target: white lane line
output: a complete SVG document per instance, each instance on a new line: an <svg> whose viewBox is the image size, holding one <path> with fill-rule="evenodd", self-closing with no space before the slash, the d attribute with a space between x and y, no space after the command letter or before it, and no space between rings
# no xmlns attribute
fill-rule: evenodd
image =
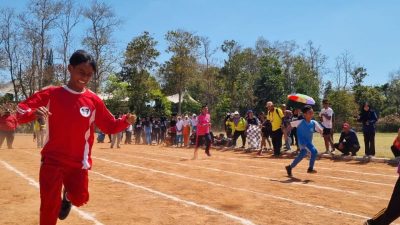
<svg viewBox="0 0 400 225"><path fill-rule="evenodd" d="M30 185L38 189L39 189L39 183L34 180L6 162L2 160L0 160L0 161L6 169L7 169L15 173L21 177L28 181L29 185ZM73 207L72 210L79 214L80 217L84 219L92 222L96 225L104 225L104 224L100 222L92 215L91 214L79 209L75 207Z"/></svg>
<svg viewBox="0 0 400 225"><path fill-rule="evenodd" d="M206 205L196 203L192 201L185 200L177 197L176 196L167 194L153 189L126 181L106 175L103 174L95 171L92 171L92 173L96 174L104 178L106 178L114 182L124 184L134 188L140 189L165 198L173 201L181 203L187 205L199 208L218 214L220 214L230 219L238 222L244 225L255 225L254 223L247 219L233 215L229 213L216 209Z"/></svg>
<svg viewBox="0 0 400 225"><path fill-rule="evenodd" d="M128 154L120 153L106 153L109 154L118 154L129 157L134 158L148 160L162 163L182 166L191 168L195 167L201 169L205 169L210 170L215 172L224 173L242 176L249 177L255 179L259 179L269 181L278 182L282 182L276 178L246 174L231 171L225 170L221 170L216 168L199 166L195 165L190 165L181 163L177 163L164 160L155 159L147 158L148 157L133 156ZM318 189L328 190L336 192L348 194L365 197L373 198L386 201L389 199L381 197L370 195L366 195L358 192L341 189L325 186L316 185L308 183L292 182L288 182L284 184L287 185L299 185L303 187L306 187ZM100 159L102 158L98 158L96 159ZM97 157L92 157L95 158Z"/></svg>
<svg viewBox="0 0 400 225"><path fill-rule="evenodd" d="M314 176L321 177L338 180L343 180L361 183L365 183L369 184L385 186L393 187L393 184L369 181L356 179L348 178L333 176L317 174L312 175ZM248 167L253 168L267 169L271 170L272 169L282 171L284 171L284 166L288 164L285 164L273 162L266 160L265 163L268 163L282 165L282 169L270 168L260 167L248 165ZM184 157L183 157L167 155L163 154L159 154L146 152L142 152L141 154L147 154L151 155L164 156L173 158L188 159ZM214 162L239 166L244 166L240 164L239 164L223 162L219 160L217 160ZM301 174L306 175L306 173L296 171L296 174ZM239 159L229 158L225 158L227 159L240 160L245 160L243 159L237 158ZM211 163L214 160L210 160ZM255 162L255 161L250 160L250 161Z"/></svg>
<svg viewBox="0 0 400 225"><path fill-rule="evenodd" d="M362 172L358 171L350 170L344 170L333 168L322 167L318 166L318 169L333 171L337 171L347 173L352 173L366 175L384 177L396 178L397 180L398 176L396 175L392 175L377 173ZM235 161L239 160L243 161L258 162L263 163L265 162L273 164L281 165L282 166L287 166L284 163L272 162L270 160L262 161L257 161L254 159L243 158L239 158L223 157L222 159L226 161L226 159ZM182 155L181 152L173 152L176 153L182 156L187 156L185 157L181 157L179 158L188 158L192 156L184 153ZM382 168L378 168L379 169L383 169L389 171L395 171L395 169ZM262 167L250 166L248 167L259 168L265 168L266 167ZM369 166L365 165L366 167L371 168L376 168L376 167ZM214 159L221 160L221 158L217 157L214 157ZM163 154L162 155L168 156L172 156L167 154ZM257 159L261 159L263 158L259 158Z"/></svg>
<svg viewBox="0 0 400 225"><path fill-rule="evenodd" d="M135 187L140 189L145 190L157 195L160 195L165 198L180 202L181 203L193 206L205 209L212 212L219 214L221 214L229 218L237 221L245 225L255 225L255 224L248 220L243 218L232 215L223 211L218 210L208 206L199 204L189 201L180 199L177 197L160 192L146 187L131 183L132 182L123 181L116 178L111 177L92 170L91 172L115 182L126 184L126 185ZM23 151L25 152L32 155L37 155L39 154L32 153L27 151ZM91 156L94 158L99 159L96 157ZM39 186L36 182L31 179L34 182Z"/></svg>
<svg viewBox="0 0 400 225"><path fill-rule="evenodd" d="M307 203L295 200L288 198L261 192L249 190L247 189L228 186L210 181L205 180L196 178L188 177L181 175L153 169L139 166L115 161L97 157L94 158L104 161L109 163L127 167L133 168L150 171L156 173L158 173L176 177L205 183L215 186L222 187L228 189L240 191L255 194L259 196L260 195L275 199L292 203L297 205L326 210L330 213L340 214L364 219L368 219L369 217L357 214L330 208L324 206ZM121 183L130 183L125 181L121 181Z"/></svg>

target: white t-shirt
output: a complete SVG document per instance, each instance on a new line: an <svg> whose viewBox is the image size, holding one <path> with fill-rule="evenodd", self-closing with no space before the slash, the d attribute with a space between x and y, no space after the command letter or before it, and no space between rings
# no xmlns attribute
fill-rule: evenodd
<svg viewBox="0 0 400 225"><path fill-rule="evenodd" d="M129 125L127 129L126 130L126 131L131 132L133 131L133 126L131 125Z"/></svg>
<svg viewBox="0 0 400 225"><path fill-rule="evenodd" d="M183 120L178 120L177 125L176 123L177 135L182 135L183 124Z"/></svg>
<svg viewBox="0 0 400 225"><path fill-rule="evenodd" d="M332 121L333 111L329 106L327 109L323 108L320 113L319 115L322 119L322 125L326 128L331 129L332 127ZM327 119L327 118L323 116L324 114L331 117L331 119Z"/></svg>
<svg viewBox="0 0 400 225"><path fill-rule="evenodd" d="M198 123L197 118L192 118L191 121L191 125L195 127L195 125L196 127Z"/></svg>

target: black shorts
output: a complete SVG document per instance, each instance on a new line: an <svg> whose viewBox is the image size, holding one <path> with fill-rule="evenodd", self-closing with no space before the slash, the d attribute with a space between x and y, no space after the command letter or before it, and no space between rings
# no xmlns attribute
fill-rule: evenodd
<svg viewBox="0 0 400 225"><path fill-rule="evenodd" d="M324 128L323 131L323 135L331 135L332 133L332 129L330 128Z"/></svg>
<svg viewBox="0 0 400 225"><path fill-rule="evenodd" d="M195 138L197 138L196 143L197 141L196 146L197 147L199 147L205 144L207 146L209 146L211 143L211 136L210 134L206 134L204 135L199 135Z"/></svg>

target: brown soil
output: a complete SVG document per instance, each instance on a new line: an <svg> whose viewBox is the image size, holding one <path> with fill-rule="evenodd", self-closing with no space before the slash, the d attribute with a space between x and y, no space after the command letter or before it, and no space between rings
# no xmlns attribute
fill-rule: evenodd
<svg viewBox="0 0 400 225"><path fill-rule="evenodd" d="M108 144L95 144L93 151L94 165L90 175L90 203L78 209L89 214L102 224L262 224L359 224L386 206L397 177L396 168L388 165L376 163L363 164L355 162L333 161L326 159L317 160L315 167L318 174L307 174L308 160L303 160L293 171L295 178L287 178L284 166L290 163L292 159L281 159L271 158L269 154L259 157L255 154L229 150L212 150L213 155L209 158L201 152L199 160L191 160L193 149L168 148L159 146L131 145L124 145L119 149L110 149ZM39 190L26 178L31 178L37 182L40 163L39 151L32 141L32 136L16 136L13 150L0 149L0 224L38 224L39 198ZM67 219L57 224L95 224L74 211ZM10 166L20 172L19 174L5 165Z"/></svg>

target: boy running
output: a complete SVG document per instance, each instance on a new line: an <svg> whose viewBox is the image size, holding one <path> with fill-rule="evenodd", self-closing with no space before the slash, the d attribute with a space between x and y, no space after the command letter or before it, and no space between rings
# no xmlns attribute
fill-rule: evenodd
<svg viewBox="0 0 400 225"><path fill-rule="evenodd" d="M39 118L46 120L48 127L48 136L44 147L41 152L41 164L39 177L41 202L40 209L40 225L55 225L58 218L62 220L68 216L72 204L78 207L88 202L89 198L88 187L88 170L92 167L91 151L94 139L94 125L98 126L104 133L111 134L120 132L127 128L135 119L135 115L127 114L116 120L108 110L100 98L86 87L96 70L96 64L91 55L82 50L78 50L70 57L68 68L70 79L67 85L60 87L49 87L38 92L19 104L17 108L19 122L26 123ZM61 196L62 186L64 186L62 201Z"/></svg>
<svg viewBox="0 0 400 225"><path fill-rule="evenodd" d="M298 140L300 151L299 155L296 157L290 165L286 166L286 170L289 177L293 176L292 175L292 169L307 155L307 150L311 152L311 156L309 164L308 173L315 173L318 171L314 170L314 165L318 152L312 142L313 134L315 132L322 133L323 130L316 120L312 120L314 113L312 107L307 105L302 109L304 119L291 122L291 127L297 127L297 132Z"/></svg>

